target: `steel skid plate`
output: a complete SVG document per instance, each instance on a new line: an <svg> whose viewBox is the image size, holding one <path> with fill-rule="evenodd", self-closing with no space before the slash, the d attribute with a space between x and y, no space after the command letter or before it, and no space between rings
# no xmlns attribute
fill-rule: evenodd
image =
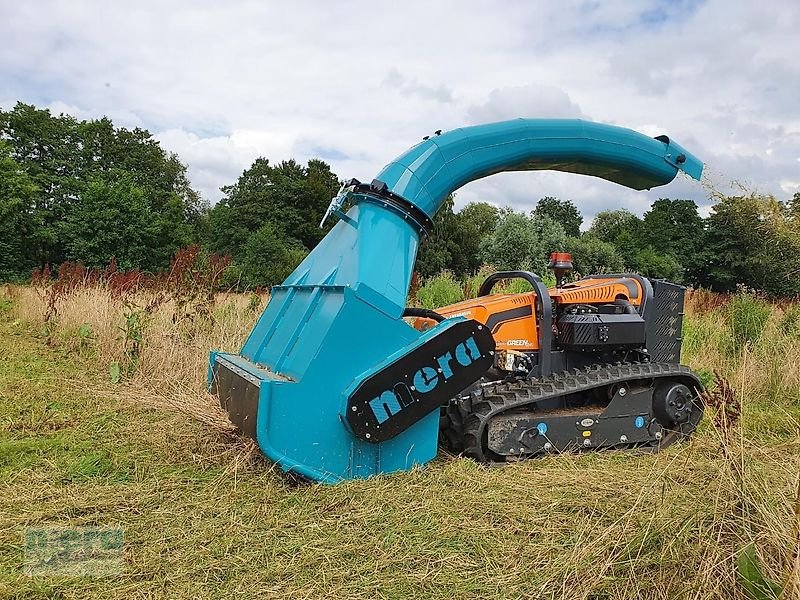
<svg viewBox="0 0 800 600"><path fill-rule="evenodd" d="M238 427L243 434L253 439L257 439L257 422L260 387L260 381L243 369L220 357L213 363L210 391L218 396L221 408L226 411L231 422Z"/></svg>

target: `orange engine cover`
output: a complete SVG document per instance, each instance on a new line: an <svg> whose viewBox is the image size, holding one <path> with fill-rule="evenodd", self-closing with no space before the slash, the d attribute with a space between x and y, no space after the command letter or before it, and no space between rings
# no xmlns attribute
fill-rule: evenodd
<svg viewBox="0 0 800 600"><path fill-rule="evenodd" d="M549 292L552 299L559 304L597 304L612 303L616 300L622 298L628 300L633 306L639 306L645 293L640 282L635 277L611 277L595 276L591 278L585 278L565 285L559 288L551 288Z"/></svg>
<svg viewBox="0 0 800 600"><path fill-rule="evenodd" d="M446 317L461 316L475 320L486 325L490 330L494 338L498 349L535 350L539 347L537 326L534 306L537 295L533 292L518 294L496 294L465 301L437 309L437 312ZM423 330L435 324L432 320L420 318L415 320L414 325L417 329Z"/></svg>
<svg viewBox="0 0 800 600"><path fill-rule="evenodd" d="M532 292L514 294L493 294L439 308L437 312L446 317L461 316L475 320L486 325L495 339L497 348L505 350L538 350L539 346L538 325L536 317L536 294ZM639 306L644 293L641 284L635 278L621 277L598 277L590 279L582 279L558 288L548 289L551 301L557 304L600 304L611 303L619 299L625 299L635 306ZM434 321L423 318L418 318L413 321L414 328L425 330L433 325Z"/></svg>

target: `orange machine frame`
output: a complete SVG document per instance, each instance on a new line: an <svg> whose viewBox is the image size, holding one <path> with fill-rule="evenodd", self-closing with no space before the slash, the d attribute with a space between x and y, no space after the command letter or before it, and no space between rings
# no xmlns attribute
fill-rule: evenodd
<svg viewBox="0 0 800 600"><path fill-rule="evenodd" d="M437 312L446 318L460 316L475 320L489 327L499 350L539 350L538 326L536 316L536 292L526 292L513 294L492 294L439 308ZM552 302L563 305L572 304L599 304L612 303L620 299L628 300L633 306L639 307L646 292L636 278L592 276L559 287L547 289ZM424 330L435 324L432 319L418 318L413 321L414 328Z"/></svg>

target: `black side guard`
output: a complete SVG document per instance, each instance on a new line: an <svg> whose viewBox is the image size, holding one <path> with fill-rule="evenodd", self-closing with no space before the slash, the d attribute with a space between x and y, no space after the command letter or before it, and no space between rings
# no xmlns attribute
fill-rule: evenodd
<svg viewBox="0 0 800 600"><path fill-rule="evenodd" d="M376 443L391 439L410 427L476 381L480 379L493 364L495 342L488 328L473 320L466 320L457 323L363 381L348 399L346 417L352 432L359 438Z"/></svg>

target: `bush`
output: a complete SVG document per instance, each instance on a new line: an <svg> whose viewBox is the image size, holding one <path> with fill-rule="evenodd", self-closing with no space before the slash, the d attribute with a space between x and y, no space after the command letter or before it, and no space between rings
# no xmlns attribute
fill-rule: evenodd
<svg viewBox="0 0 800 600"><path fill-rule="evenodd" d="M479 290L485 279L498 270L492 265L484 264L476 272L465 279L463 287L464 292L463 295L465 299L469 299L476 298Z"/></svg>
<svg viewBox="0 0 800 600"><path fill-rule="evenodd" d="M760 338L769 319L771 312L771 308L765 301L749 291L740 290L732 299L728 306L728 316L733 338L734 352L740 352L747 346L755 345Z"/></svg>
<svg viewBox="0 0 800 600"><path fill-rule="evenodd" d="M503 216L494 231L482 241L481 252L483 260L503 270L512 270L521 269L526 264L532 267L534 271L543 272L546 268L548 258L551 252L563 250L566 238L563 227L547 216L529 216L511 212Z"/></svg>
<svg viewBox="0 0 800 600"><path fill-rule="evenodd" d="M683 272L683 268L674 256L667 254L661 254L651 247L647 247L635 253L633 260L633 264L629 265L635 271L647 277L658 279L665 279L672 282L678 283L682 283L684 279Z"/></svg>
<svg viewBox="0 0 800 600"><path fill-rule="evenodd" d="M516 278L517 279L512 279L499 283L493 288L492 293L517 294L527 293L533 291L533 287L527 280Z"/></svg>
<svg viewBox="0 0 800 600"><path fill-rule="evenodd" d="M613 244L589 235L578 238L572 237L567 239L565 247L567 252L572 253L574 273L584 275L620 272L624 270L623 260L618 250Z"/></svg>
<svg viewBox="0 0 800 600"><path fill-rule="evenodd" d="M291 238L284 238L277 234L272 225L266 224L249 237L244 248L244 257L231 275L237 275L239 283L247 288L268 287L279 284L284 281L299 264L307 254L307 250L298 241Z"/></svg>
<svg viewBox="0 0 800 600"><path fill-rule="evenodd" d="M425 308L434 309L464 300L464 291L461 282L456 279L452 272L444 271L433 277L427 279L424 284L420 288L417 294L418 302Z"/></svg>

